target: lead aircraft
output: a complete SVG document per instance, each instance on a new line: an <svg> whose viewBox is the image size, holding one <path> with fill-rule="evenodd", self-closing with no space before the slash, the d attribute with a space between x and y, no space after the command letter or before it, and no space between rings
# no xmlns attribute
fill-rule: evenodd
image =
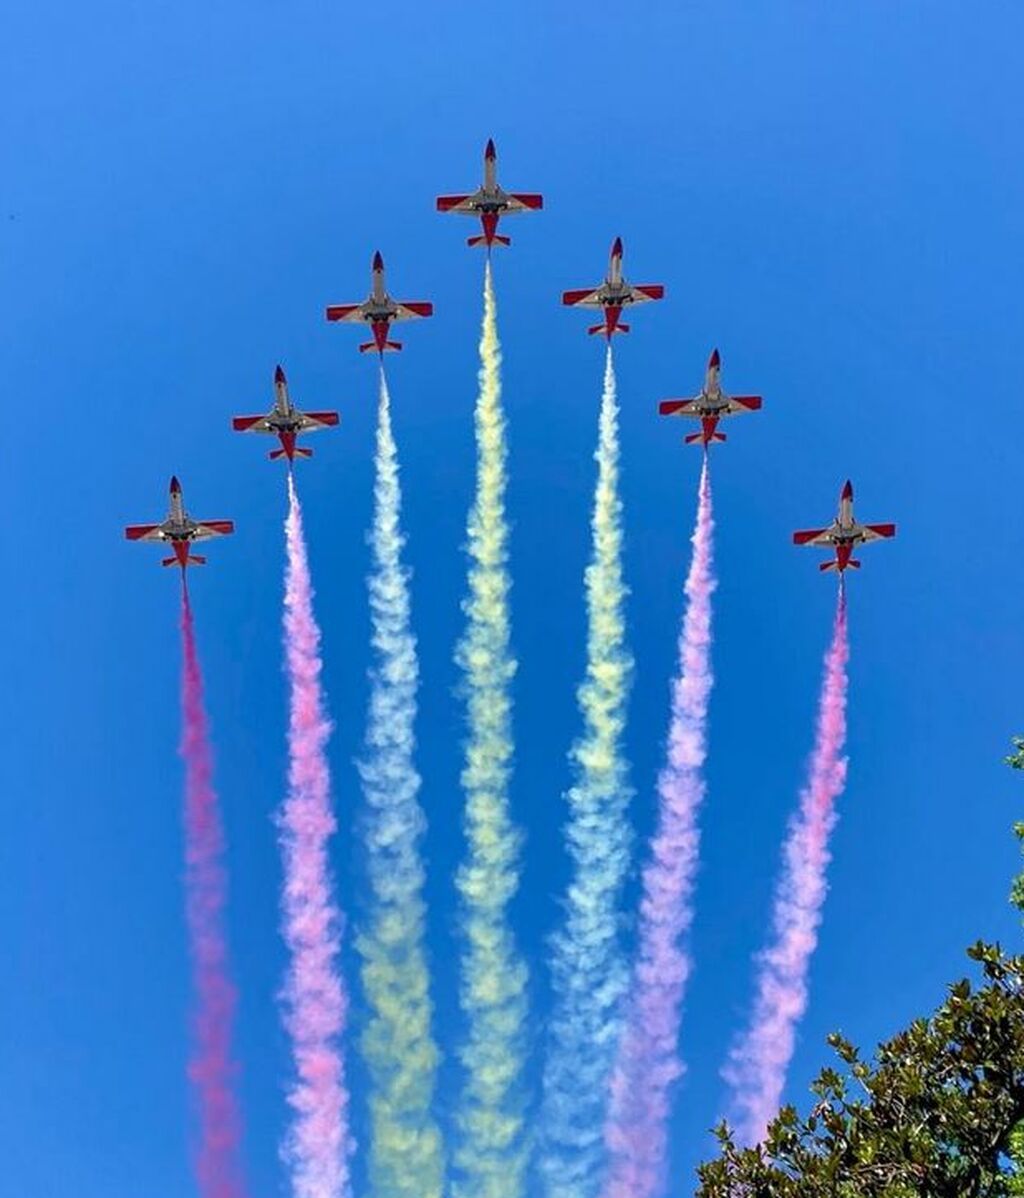
<svg viewBox="0 0 1024 1198"><path fill-rule="evenodd" d="M494 245L510 246L510 239L497 233L498 221L502 217L543 208L543 196L535 193L510 193L503 190L497 182L496 173L497 153L492 139L487 142L484 153L484 174L482 186L470 194L437 196L436 205L438 212L480 217L483 234L468 238L467 243L470 247L485 246L489 252Z"/></svg>

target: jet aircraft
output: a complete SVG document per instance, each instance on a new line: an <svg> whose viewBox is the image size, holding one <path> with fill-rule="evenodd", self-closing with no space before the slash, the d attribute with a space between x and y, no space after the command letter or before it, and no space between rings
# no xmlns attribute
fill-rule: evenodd
<svg viewBox="0 0 1024 1198"><path fill-rule="evenodd" d="M837 571L841 574L848 568L859 569L862 563L851 556L857 545L894 537L896 532L896 525L892 523L872 524L861 524L856 521L853 511L853 485L848 479L841 491L837 516L828 527L794 532L792 541L797 545L827 546L835 549L835 558L824 561L819 566L820 571Z"/></svg>
<svg viewBox="0 0 1024 1198"><path fill-rule="evenodd" d="M173 555L162 559L161 566L179 565L183 571L190 565L206 565L205 556L190 554L191 542L234 533L234 523L230 520L215 520L197 521L190 517L183 507L181 486L177 478L173 476L170 481L170 506L167 518L161 523L127 526L124 533L128 540L155 542L169 545L173 551Z"/></svg>
<svg viewBox="0 0 1024 1198"><path fill-rule="evenodd" d="M260 433L278 436L281 447L270 452L269 456L272 461L286 456L290 464L296 457L310 458L313 450L296 444L297 436L303 433L338 425L339 414L333 411L303 412L295 407L289 396L287 381L282 367L277 365L274 380L275 397L273 406L266 415L237 416L232 419L232 426L235 431Z"/></svg>
<svg viewBox="0 0 1024 1198"><path fill-rule="evenodd" d="M390 297L385 288L385 270L382 255L378 251L374 256L371 270L372 286L370 296L361 304L330 305L326 309L326 320L331 321L361 322L370 325L373 340L358 345L361 353L376 349L382 356L384 352L401 350L402 344L388 338L391 322L427 317L433 315L433 305L429 302L397 302Z"/></svg>
<svg viewBox="0 0 1024 1198"><path fill-rule="evenodd" d="M630 326L621 322L620 317L624 306L663 299L665 288L661 285L631 285L622 276L623 248L621 238L616 237L611 250L608 273L605 281L598 288L566 291L562 294L563 305L603 309L603 322L587 328L590 335L604 333L608 340L616 333L629 333Z"/></svg>

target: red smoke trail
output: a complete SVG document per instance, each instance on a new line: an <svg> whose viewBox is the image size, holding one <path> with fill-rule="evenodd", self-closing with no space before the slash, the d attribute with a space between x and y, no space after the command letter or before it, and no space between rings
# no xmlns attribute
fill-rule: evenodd
<svg viewBox="0 0 1024 1198"><path fill-rule="evenodd" d="M181 688L183 728L180 752L185 764L185 792L186 914L192 963L195 1004L188 1075L197 1099L199 1131L195 1165L200 1194L205 1198L240 1198L244 1193L239 1151L241 1122L234 1086L236 1068L231 1055L232 1028L236 1003L236 992L230 978L225 930L226 885L224 832L212 778L212 756L192 614L187 588L183 584L180 622L183 652Z"/></svg>
<svg viewBox="0 0 1024 1198"><path fill-rule="evenodd" d="M706 790L702 770L706 754L706 718L713 679L710 664L712 597L716 584L713 574L713 522L710 480L706 457L700 480L697 519L692 539L693 555L685 587L687 605L679 642L679 673L674 681L667 761L658 780L659 814L650 860L644 869L638 956L617 1064L612 1081L612 1103L605 1136L610 1158L604 1198L648 1198L657 1193L663 1181L670 1086L683 1070L677 1047L683 993L691 968L691 959L681 943L693 920L693 889L699 850L698 811Z"/></svg>
<svg viewBox="0 0 1024 1198"><path fill-rule="evenodd" d="M295 1115L286 1150L291 1167L294 1198L335 1198L348 1193L350 1141L344 1063L338 1040L345 1023L347 1004L337 960L340 949L341 917L333 897L328 858L328 842L336 828L330 797L330 774L324 750L332 727L325 713L321 684L320 633L312 609L312 593L300 505L289 473L289 511L286 523L287 565L284 624L287 673L290 687L289 790L280 819L281 843L284 860L283 932L291 957L284 991L286 1028L290 1034L297 1075L288 1096Z"/></svg>
<svg viewBox="0 0 1024 1198"><path fill-rule="evenodd" d="M795 1041L795 1029L806 1008L808 964L817 942L822 907L827 891L826 870L830 860L828 841L836 820L834 804L845 783L846 761L842 754L846 732L847 663L849 655L845 590L840 585L831 643L826 655L815 742L807 783L801 794L800 809L792 821L784 851L783 875L776 893L773 921L774 941L759 959L760 970L751 1028L733 1051L725 1076L732 1087L738 1134L747 1144L762 1141L769 1121L776 1115Z"/></svg>

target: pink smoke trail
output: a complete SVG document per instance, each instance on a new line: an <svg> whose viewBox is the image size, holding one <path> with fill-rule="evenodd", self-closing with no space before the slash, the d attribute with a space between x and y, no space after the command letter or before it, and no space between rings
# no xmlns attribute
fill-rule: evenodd
<svg viewBox="0 0 1024 1198"><path fill-rule="evenodd" d="M830 860L828 841L837 818L833 804L844 788L847 762L842 755L846 732L847 665L849 654L845 589L840 585L831 643L825 657L815 741L807 783L801 794L800 808L792 820L784 850L783 873L776 893L773 918L774 943L758 958L760 968L752 1022L746 1034L730 1054L730 1063L723 1075L732 1087L738 1135L748 1145L762 1141L770 1120L776 1115L795 1043L795 1029L806 1008L808 963L816 946L823 902L827 891L826 871Z"/></svg>
<svg viewBox="0 0 1024 1198"><path fill-rule="evenodd" d="M240 1155L241 1121L234 1085L236 1067L231 1054L232 1031L237 995L231 980L224 923L227 893L224 833L212 773L212 755L192 613L187 589L183 584L180 623L183 654L181 689L183 724L180 752L185 764L185 871L186 913L194 987L194 1007L188 1076L195 1094L198 1111L198 1142L195 1155L195 1171L202 1198L240 1198L244 1193Z"/></svg>
<svg viewBox="0 0 1024 1198"><path fill-rule="evenodd" d="M340 1041L348 1007L337 960L340 951L341 917L333 896L327 845L336 828L330 797L330 775L325 752L332 725L325 713L321 682L320 633L312 610L312 591L300 506L291 473L288 477L289 510L286 522L287 562L284 626L287 674L290 690L289 755L289 791L280 816L280 839L284 862L283 933L291 956L284 991L286 1027L290 1035L297 1076L287 1096L295 1115L286 1148L295 1198L339 1198L349 1192L349 1156L348 1099Z"/></svg>
<svg viewBox="0 0 1024 1198"><path fill-rule="evenodd" d="M664 1177L670 1087L684 1070L677 1048L683 994L692 961L681 943L693 920L693 893L699 846L698 813L706 789L702 769L706 754L706 720L713 678L710 664L712 597L716 584L713 573L713 521L710 479L706 457L700 480L697 518L692 538L693 554L685 586L687 605L679 641L679 671L673 685L667 761L658 780L659 805L658 824L643 877L638 955L617 1063L612 1079L612 1099L604 1136L610 1157L604 1198L649 1198L660 1190Z"/></svg>

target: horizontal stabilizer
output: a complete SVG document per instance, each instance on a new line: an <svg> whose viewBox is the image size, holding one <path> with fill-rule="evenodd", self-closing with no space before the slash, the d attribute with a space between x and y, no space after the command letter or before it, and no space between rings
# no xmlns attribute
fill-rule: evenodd
<svg viewBox="0 0 1024 1198"><path fill-rule="evenodd" d="M609 330L607 323L602 323L588 328L588 334L593 335L604 333L609 336L620 333L625 334L629 334L631 325L620 323L613 328Z"/></svg>
<svg viewBox="0 0 1024 1198"><path fill-rule="evenodd" d="M470 248L489 244L485 235L478 235L467 239L467 244ZM503 235L493 234L490 244L503 246L507 247L511 245L511 239Z"/></svg>
<svg viewBox="0 0 1024 1198"><path fill-rule="evenodd" d="M160 564L164 567L172 566L178 563L178 560L176 556L171 556L162 559Z"/></svg>
<svg viewBox="0 0 1024 1198"><path fill-rule="evenodd" d="M819 564L819 571L824 572L834 571L838 569L838 562L833 558L825 561Z"/></svg>
<svg viewBox="0 0 1024 1198"><path fill-rule="evenodd" d="M313 455L313 451L308 448L296 445L293 449L293 457L308 458ZM282 448L278 448L269 453L270 460L277 460L286 455L286 451Z"/></svg>
<svg viewBox="0 0 1024 1198"><path fill-rule="evenodd" d="M705 440L704 433L701 431L686 436L684 440L686 444L694 444ZM724 433L714 432L706 439L710 442L725 442L727 438Z"/></svg>
<svg viewBox="0 0 1024 1198"><path fill-rule="evenodd" d="M402 348L402 343L388 340L380 350L381 353L389 351L400 351ZM360 344L359 349L360 353L364 353L379 349L375 341Z"/></svg>
<svg viewBox="0 0 1024 1198"><path fill-rule="evenodd" d="M197 555L189 555L187 559L188 564L193 565L207 565L207 560L205 556Z"/></svg>

